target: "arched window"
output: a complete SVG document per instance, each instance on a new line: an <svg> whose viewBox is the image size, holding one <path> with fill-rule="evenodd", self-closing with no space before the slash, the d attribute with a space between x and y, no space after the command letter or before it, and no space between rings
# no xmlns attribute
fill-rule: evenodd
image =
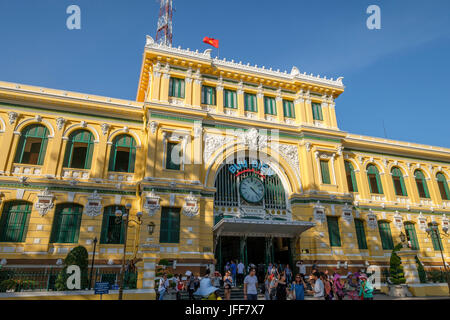
<svg viewBox="0 0 450 320"><path fill-rule="evenodd" d="M440 173L437 173L436 177L442 200L450 200L450 193L446 179L444 174Z"/></svg>
<svg viewBox="0 0 450 320"><path fill-rule="evenodd" d="M100 243L105 244L123 244L124 228L123 221L124 220L120 219L120 223L116 223L116 218L115 214L116 210L120 210L125 214L126 208L122 206L109 206L104 209L102 228L101 237Z"/></svg>
<svg viewBox="0 0 450 320"><path fill-rule="evenodd" d="M354 219L355 226L357 237L357 238L359 249L364 249L362 250L368 249L367 245L367 241L364 226L364 221L361 219Z"/></svg>
<svg viewBox="0 0 450 320"><path fill-rule="evenodd" d="M28 126L22 130L15 158L15 163L37 165L42 165L43 163L46 151L48 139L48 129L44 126L36 124Z"/></svg>
<svg viewBox="0 0 450 320"><path fill-rule="evenodd" d="M347 181L349 192L358 192L356 178L353 166L351 162L347 161L345 161L345 168Z"/></svg>
<svg viewBox="0 0 450 320"><path fill-rule="evenodd" d="M53 221L52 232L51 236L50 243L77 243L78 241L81 222L83 206L71 203L66 204L60 204L56 206L55 212L55 216Z"/></svg>
<svg viewBox="0 0 450 320"><path fill-rule="evenodd" d="M380 235L383 250L391 250L394 248L392 236L390 227L390 223L386 221L378 221L378 224Z"/></svg>
<svg viewBox="0 0 450 320"><path fill-rule="evenodd" d="M430 198L426 182L425 177L422 171L418 170L416 170L414 176L415 174L415 178L418 191L420 197L423 198Z"/></svg>
<svg viewBox="0 0 450 320"><path fill-rule="evenodd" d="M419 250L419 244L416 233L414 223L410 222L405 222L404 224L407 238L411 245L411 249L415 250Z"/></svg>
<svg viewBox="0 0 450 320"><path fill-rule="evenodd" d="M134 138L128 135L120 135L115 138L112 145L109 164L109 171L120 172L127 172L131 173L134 172L136 153L136 144Z"/></svg>
<svg viewBox="0 0 450 320"><path fill-rule="evenodd" d="M94 145L94 141L92 133L86 130L78 130L69 135L69 140L67 144L64 161L64 167L68 168L87 169L91 169L92 156Z"/></svg>
<svg viewBox="0 0 450 320"><path fill-rule="evenodd" d="M403 175L400 169L396 167L393 167L391 171L393 182L394 188L396 195L401 196L407 196L407 193L403 178Z"/></svg>
<svg viewBox="0 0 450 320"><path fill-rule="evenodd" d="M26 237L29 219L32 207L30 203L23 201L13 201L5 203L0 221L0 242L24 242Z"/></svg>
<svg viewBox="0 0 450 320"><path fill-rule="evenodd" d="M367 173L370 190L371 193L378 194L383 194L383 190L378 170L376 166L370 163L367 167Z"/></svg>

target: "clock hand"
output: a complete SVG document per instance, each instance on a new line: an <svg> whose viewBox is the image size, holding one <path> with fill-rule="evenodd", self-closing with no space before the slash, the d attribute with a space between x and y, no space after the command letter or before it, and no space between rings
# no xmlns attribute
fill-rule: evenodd
<svg viewBox="0 0 450 320"><path fill-rule="evenodd" d="M258 193L251 185L250 188L255 194L259 194Z"/></svg>

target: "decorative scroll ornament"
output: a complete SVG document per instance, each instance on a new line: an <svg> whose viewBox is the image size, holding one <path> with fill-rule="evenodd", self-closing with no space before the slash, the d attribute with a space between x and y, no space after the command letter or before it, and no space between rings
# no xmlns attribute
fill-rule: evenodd
<svg viewBox="0 0 450 320"><path fill-rule="evenodd" d="M102 134L105 135L108 133L110 126L109 124L105 123L104 122L101 126Z"/></svg>
<svg viewBox="0 0 450 320"><path fill-rule="evenodd" d="M150 124L150 129L152 134L155 134L156 132L156 130L158 126L158 122L154 121L153 120Z"/></svg>
<svg viewBox="0 0 450 320"><path fill-rule="evenodd" d="M242 132L238 133L239 142L243 144L249 148L251 150L258 150L263 149L267 147L268 141L270 141L270 137L266 135L260 135L257 129L253 128L245 132Z"/></svg>
<svg viewBox="0 0 450 320"><path fill-rule="evenodd" d="M62 127L63 129L65 122L66 124L66 120L64 118L60 117L56 119L56 123L57 127L58 130L62 130Z"/></svg>
<svg viewBox="0 0 450 320"><path fill-rule="evenodd" d="M353 208L346 203L345 204L342 210L342 216L344 220L345 220L347 224L350 224L353 219L352 209Z"/></svg>
<svg viewBox="0 0 450 320"><path fill-rule="evenodd" d="M401 230L403 226L403 219L401 215L400 215L398 211L397 210L394 216L394 223L397 228L397 229Z"/></svg>
<svg viewBox="0 0 450 320"><path fill-rule="evenodd" d="M12 125L15 121L18 118L19 114L15 112L8 112L9 123Z"/></svg>
<svg viewBox="0 0 450 320"><path fill-rule="evenodd" d="M374 214L371 209L369 213L367 216L367 223L369 227L369 228L374 229L378 228L377 227L377 218L375 214Z"/></svg>
<svg viewBox="0 0 450 320"><path fill-rule="evenodd" d="M314 218L317 222L321 223L325 222L325 207L322 205L321 205L320 201L317 201L316 205L314 207Z"/></svg>
<svg viewBox="0 0 450 320"><path fill-rule="evenodd" d="M427 227L427 220L425 216L424 217L421 211L418 217L418 221L420 230L425 231L426 231Z"/></svg>
<svg viewBox="0 0 450 320"><path fill-rule="evenodd" d="M155 194L154 190L151 191L151 192L146 195L143 207L147 212L150 217L154 216L156 212L160 209L160 197Z"/></svg>
<svg viewBox="0 0 450 320"><path fill-rule="evenodd" d="M185 216L189 217L193 217L198 215L199 213L198 201L197 198L195 198L192 192L191 192L189 196L185 198L185 203L183 206L182 211Z"/></svg>
<svg viewBox="0 0 450 320"><path fill-rule="evenodd" d="M102 205L101 202L102 198L98 195L97 191L95 190L91 196L88 199L84 212L86 215L91 217L95 217L101 214Z"/></svg>
<svg viewBox="0 0 450 320"><path fill-rule="evenodd" d="M215 151L224 147L225 145L234 140L234 137L229 135L207 134L204 135L205 146L204 151L204 155L203 153L205 163L207 163L210 158Z"/></svg>
<svg viewBox="0 0 450 320"><path fill-rule="evenodd" d="M50 192L49 192L48 188L45 188L42 192L37 195L38 200L35 204L35 208L37 209L41 217L46 215L50 209L54 207L53 199L54 201L54 195Z"/></svg>

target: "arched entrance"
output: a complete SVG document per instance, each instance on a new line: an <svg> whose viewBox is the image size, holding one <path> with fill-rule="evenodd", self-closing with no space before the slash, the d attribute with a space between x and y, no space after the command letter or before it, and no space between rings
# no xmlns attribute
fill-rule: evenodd
<svg viewBox="0 0 450 320"><path fill-rule="evenodd" d="M216 269L223 272L225 264L231 260L244 262L245 267L253 263L257 268L259 277L263 277L265 271L269 263L274 263L282 265L290 264L292 269L295 242L302 232L315 225L311 222L293 221L289 198L289 181L282 167L267 157L252 157L247 154L243 156L227 158L217 171L215 178L214 225Z"/></svg>

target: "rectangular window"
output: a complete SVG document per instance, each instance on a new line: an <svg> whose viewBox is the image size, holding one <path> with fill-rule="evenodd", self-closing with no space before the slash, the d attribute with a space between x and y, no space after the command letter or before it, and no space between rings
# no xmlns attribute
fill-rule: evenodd
<svg viewBox="0 0 450 320"><path fill-rule="evenodd" d="M323 121L322 108L320 103L312 103L312 107L313 117L314 120L318 120Z"/></svg>
<svg viewBox="0 0 450 320"><path fill-rule="evenodd" d="M322 179L322 183L325 184L331 184L329 170L329 166L328 161L324 160L320 160L321 173Z"/></svg>
<svg viewBox="0 0 450 320"><path fill-rule="evenodd" d="M77 243L78 241L81 222L82 212L82 207L77 205L69 204L62 204L56 207L52 230L51 239L50 243Z"/></svg>
<svg viewBox="0 0 450 320"><path fill-rule="evenodd" d="M369 184L371 193L377 194L381 194L380 190L379 190L377 178L376 174L368 174Z"/></svg>
<svg viewBox="0 0 450 320"><path fill-rule="evenodd" d="M179 243L180 235L180 208L171 208L163 207L161 212L160 237L160 243Z"/></svg>
<svg viewBox="0 0 450 320"><path fill-rule="evenodd" d="M401 178L397 176L393 176L393 181L396 195L401 196L406 196L406 192L402 183Z"/></svg>
<svg viewBox="0 0 450 320"><path fill-rule="evenodd" d="M256 112L257 112L257 99L255 94L244 93L244 103L245 111Z"/></svg>
<svg viewBox="0 0 450 320"><path fill-rule="evenodd" d="M389 222L383 221L379 221L378 223L381 241L383 250L392 250L394 246L393 245L393 241L390 228Z"/></svg>
<svg viewBox="0 0 450 320"><path fill-rule="evenodd" d="M180 170L181 168L181 144L176 142L167 142L166 157L166 169L176 170Z"/></svg>
<svg viewBox="0 0 450 320"><path fill-rule="evenodd" d="M171 76L169 84L169 95L170 97L183 98L185 97L185 83L184 79L176 78L172 78Z"/></svg>
<svg viewBox="0 0 450 320"><path fill-rule="evenodd" d="M438 181L438 185L442 200L450 200L449 194L446 187L448 186L443 182L445 181Z"/></svg>
<svg viewBox="0 0 450 320"><path fill-rule="evenodd" d="M423 181L419 179L416 179L417 189L418 187L419 196L422 198L429 198L429 196L426 189L425 188Z"/></svg>
<svg viewBox="0 0 450 320"><path fill-rule="evenodd" d="M436 251L444 250L444 249L442 245L441 237L438 229L433 231L432 224L428 224L429 227L432 228L431 238L433 246L433 249Z"/></svg>
<svg viewBox="0 0 450 320"><path fill-rule="evenodd" d="M294 103L291 101L287 100L283 100L283 104L284 116L288 118L295 118Z"/></svg>
<svg viewBox="0 0 450 320"><path fill-rule="evenodd" d="M264 100L264 104L265 114L274 115L276 115L277 114L276 109L276 103L275 98L271 97L266 97L265 95Z"/></svg>
<svg viewBox="0 0 450 320"><path fill-rule="evenodd" d="M330 244L331 247L340 247L341 245L340 233L339 228L338 218L336 217L327 216L327 220L329 236Z"/></svg>
<svg viewBox="0 0 450 320"><path fill-rule="evenodd" d="M216 105L216 88L214 87L206 86L202 86L202 93L201 102L202 104L211 105Z"/></svg>
<svg viewBox="0 0 450 320"><path fill-rule="evenodd" d="M224 107L227 108L231 108L236 109L237 107L237 96L236 91L224 89Z"/></svg>
<svg viewBox="0 0 450 320"><path fill-rule="evenodd" d="M407 238L411 245L411 249L416 250L420 250L418 241L416 233L414 224L409 222L406 222L405 225L405 229Z"/></svg>
<svg viewBox="0 0 450 320"><path fill-rule="evenodd" d="M354 219L357 238L359 249L366 250L364 249L368 249L367 244L364 226L364 222L362 220L358 219Z"/></svg>

